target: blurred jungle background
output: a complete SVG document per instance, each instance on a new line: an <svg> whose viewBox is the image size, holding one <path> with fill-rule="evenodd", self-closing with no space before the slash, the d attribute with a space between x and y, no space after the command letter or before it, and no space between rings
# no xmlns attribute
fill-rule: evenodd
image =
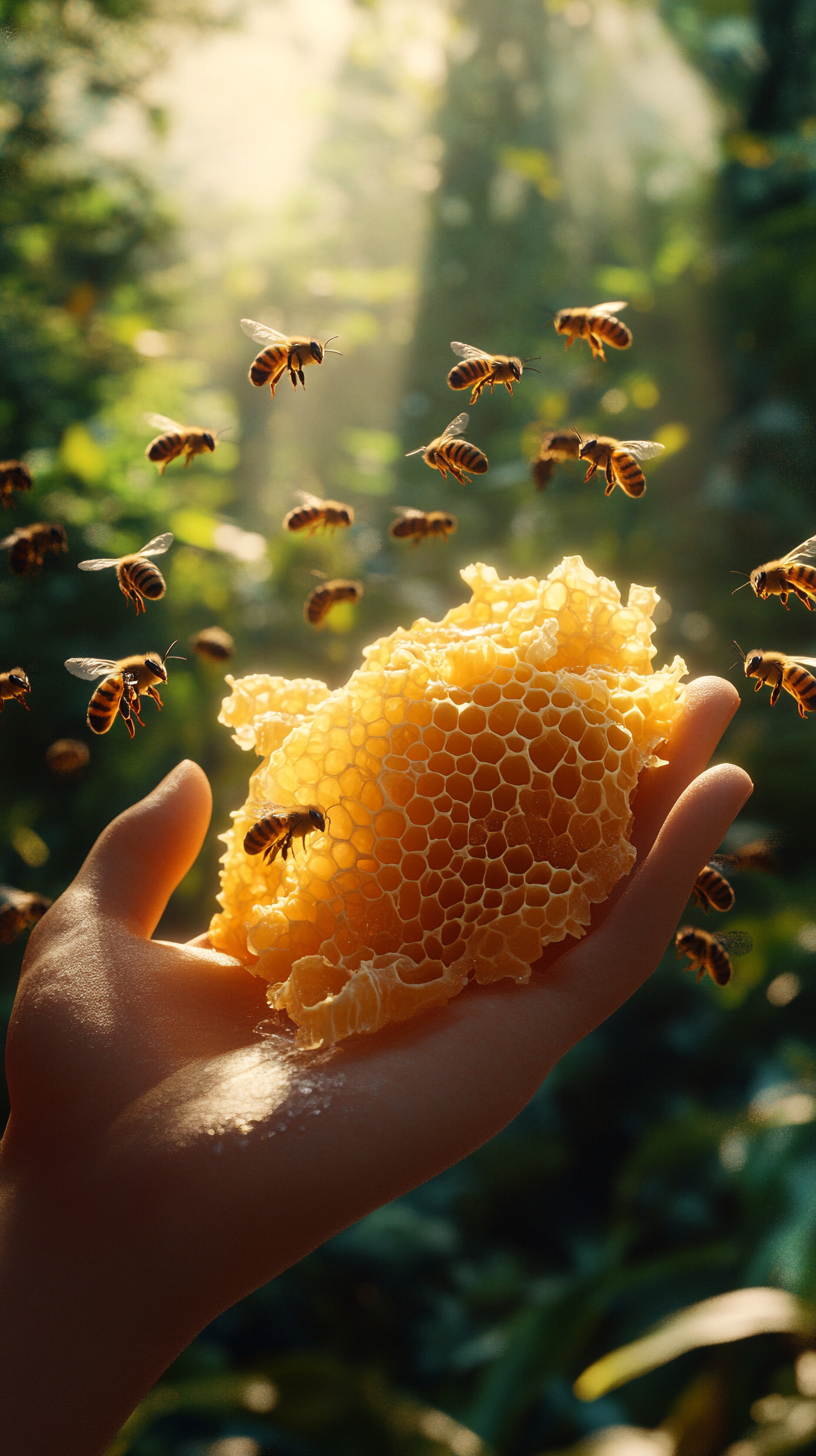
<svg viewBox="0 0 816 1456"><path fill-rule="evenodd" d="M505 574L544 574L566 553L580 552L597 572L659 588L658 662L681 651L693 672L729 673L741 645L814 653L813 618L733 589L739 576L813 534L816 91L816 0L235 0L0 0L0 250L0 458L23 458L35 479L1 523L61 522L70 546L31 583L0 566L0 671L20 663L31 677L31 714L8 702L0 722L1 880L56 897L105 823L187 754L207 769L217 804L206 850L175 896L159 933L181 939L204 927L214 906L220 833L253 765L217 721L224 676L187 647L191 633L218 623L235 637L234 673L257 670L343 681L373 637L462 600L459 567L482 558ZM786 695L773 712L734 669L744 702L721 752L752 772L757 792L725 848L779 833L779 873L738 876L736 909L718 922L754 938L729 987L693 983L671 954L633 1001L570 1055L514 1125L461 1165L346 1232L207 1328L135 1414L113 1449L120 1456L532 1456L564 1450L619 1456L753 1456L816 1450L816 902L814 730ZM438 434L464 404L446 385L451 339L539 359L510 397L502 390L473 406L468 436L490 455L490 472L464 488L402 455ZM64 672L65 657L164 649L176 638L188 661L173 663L164 703L131 745L121 724L93 742L84 722L89 689ZM537 492L529 468L544 429L570 426L664 443L639 502L604 490L569 461ZM237 326L248 315L285 331L340 337L304 393L253 391L245 375L255 350ZM170 529L166 597L135 624L111 573L78 574L79 559L119 555ZM609 298L628 299L634 347L602 364L554 335L553 311ZM145 458L147 410L226 432L215 453L161 477ZM308 541L280 531L298 489L351 502L354 529ZM410 548L387 535L395 505L454 510L460 525L452 540ZM366 595L315 634L301 613L317 572L362 579ZM63 736L88 742L91 762L77 778L57 778L44 764L47 746ZM8 1015L25 937L2 949L2 1005ZM662 1335L615 1355L671 1315Z"/></svg>

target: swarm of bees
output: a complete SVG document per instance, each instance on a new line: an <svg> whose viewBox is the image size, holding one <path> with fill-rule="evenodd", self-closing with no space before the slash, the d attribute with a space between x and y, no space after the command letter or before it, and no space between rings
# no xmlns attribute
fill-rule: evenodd
<svg viewBox="0 0 816 1456"><path fill-rule="evenodd" d="M165 682L174 642L162 657L154 650L117 659L69 658L64 665L73 676L96 684L87 709L87 725L96 736L109 732L118 715L132 740L141 718L141 697L148 696L162 709L158 685ZM575 428L545 430L531 468L537 490L545 489L564 460L585 461L587 482L602 471L607 496L618 486L629 498L640 498L647 488L642 463L659 456L665 446L653 440L623 440L596 434L583 438ZM305 387L304 369L323 363L332 340L297 334L289 336L254 320L242 319L239 326L260 347L247 376L256 389L269 384L271 397L287 372L293 388ZM258 817L244 837L244 850L269 862L294 856L295 843L325 830L328 813L315 806L291 808L259 803ZM451 348L457 360L446 380L452 391L470 390L470 406L502 384L510 395L537 358L498 354L453 340ZM746 676L756 678L756 692L766 683L773 707L783 689L793 697L803 718L816 707L816 659L757 649L744 653L737 645ZM756 567L744 581L761 601L777 595L787 611L791 595L811 611L816 597L816 536L812 536L781 558ZM126 556L80 561L80 571L115 569L119 589L138 614L166 594L166 581L152 559L168 552L174 536L167 531ZM772 874L778 867L771 839L748 844L732 855L714 855L697 876L691 895L700 909L728 913L736 901L727 873L748 870ZM605 346L624 351L632 345L632 332L616 317L628 304L616 301L591 306L563 308L554 315L554 327L569 348L576 339L588 342L593 358L606 363ZM469 424L469 414L460 413L429 443L410 451L446 481L449 474L462 486L489 470L489 460L480 448L462 438ZM687 956L699 980L707 973L718 986L727 986L732 974L731 957L751 950L750 937L738 932L715 934L686 925L674 937L678 956ZM158 432L144 452L161 476L176 458L185 463L216 450L220 432L151 413L143 418ZM48 553L58 555L69 549L64 526L49 521L20 526L2 540L13 576L36 578ZM306 538L353 528L356 514L350 504L298 491L299 504L285 514L282 530ZM415 547L433 537L446 541L457 529L457 517L447 510L398 507L388 534ZM41 917L50 902L43 897L0 886L0 940L8 940ZM363 583L339 577L321 582L306 598L303 617L312 627L321 628L335 604L360 602ZM46 750L46 765L58 777L70 777L88 766L89 746L76 739L59 739ZM206 662L220 664L230 660L235 651L232 636L216 624L192 635L189 647ZM32 490L32 474L24 461L13 459L0 462L0 497L4 510L16 505L15 494ZM0 673L0 714L11 699L29 710L27 673L18 666Z"/></svg>
<svg viewBox="0 0 816 1456"><path fill-rule="evenodd" d="M0 462L0 501L5 509L9 509L16 504L13 491L26 492L32 490L33 480L29 467L24 463L18 460L7 460Z"/></svg>

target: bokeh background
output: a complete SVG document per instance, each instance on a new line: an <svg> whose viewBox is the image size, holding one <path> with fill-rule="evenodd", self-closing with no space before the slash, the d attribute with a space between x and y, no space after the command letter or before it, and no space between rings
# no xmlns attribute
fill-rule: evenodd
<svg viewBox="0 0 816 1456"><path fill-rule="evenodd" d="M262 670L342 682L373 637L462 600L461 565L484 558L502 573L544 574L568 551L619 582L657 585L660 661L682 652L694 673L732 671L734 645L816 652L813 618L733 591L737 576L816 532L813 479L816 0L243 0L0 0L0 250L0 457L25 457L37 484L1 522L62 521L71 547L31 584L0 567L0 671L21 663L32 679L31 716L10 703L0 722L0 879L57 896L105 823L187 754L210 774L217 804L206 849L173 898L159 933L179 939L203 929L214 906L221 833L254 765L216 722L224 676L184 649L191 632L218 622L236 637L235 672ZM744 702L721 750L753 773L757 790L725 849L773 831L783 836L778 876L741 875L728 925L754 937L728 989L693 984L671 954L631 1003L571 1053L515 1124L460 1166L360 1223L214 1322L177 1362L112 1447L118 1456L532 1456L566 1450L617 1456L758 1456L816 1449L816 1267L816 903L814 730L786 696L773 712L734 669ZM190 660L174 664L162 712L131 745L122 726L92 743L88 771L69 783L48 774L43 752L56 737L84 737L88 689L63 671L65 657L163 649L176 637ZM503 390L474 406L469 437L489 453L491 469L464 489L402 455L439 433L465 400L446 389L450 339L541 358L510 399ZM614 1367L589 1401L572 1389L583 1368L692 1304L742 1287L779 1290L773 1318L756 1295L749 1326L770 1331L708 1347L693 1319L672 1326L686 1352L646 1373ZM570 463L538 494L528 471L543 428L558 425L664 442L641 502L604 492ZM343 355L308 373L306 393L252 391L245 374L254 351L236 325L245 314L290 332L338 333ZM78 559L130 551L169 528L168 596L135 625L111 574L79 575ZM550 316L559 306L626 297L635 346L603 365L555 338ZM215 455L160 477L144 458L146 410L229 431ZM351 501L358 521L333 539L284 538L279 524L299 488ZM366 596L317 635L301 619L315 571L362 578ZM393 506L453 509L459 534L413 551L387 537ZM24 940L1 948L3 1015L10 1010Z"/></svg>

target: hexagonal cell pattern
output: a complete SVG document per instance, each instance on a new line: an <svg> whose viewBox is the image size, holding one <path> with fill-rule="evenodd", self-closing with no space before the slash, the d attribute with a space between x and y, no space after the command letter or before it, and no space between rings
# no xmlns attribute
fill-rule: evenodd
<svg viewBox="0 0 816 1456"><path fill-rule="evenodd" d="M682 659L657 672L651 671L654 590L633 585L625 607L616 586L572 556L546 577L501 581L494 569L477 563L461 571L473 597L436 624L423 619L372 644L345 687L332 692L323 683L255 675L235 682L220 714L242 748L255 748L264 761L251 777L249 797L225 836L220 913L211 921L210 940L269 982L269 1003L296 1021L302 1046L328 1045L354 1032L372 1031L452 998L471 978L483 983L507 977L524 982L545 944L585 933L592 909L633 866L630 801L640 773L667 737L684 701ZM319 807L327 816L326 833L313 833L287 862L246 855L243 836L269 805Z"/></svg>

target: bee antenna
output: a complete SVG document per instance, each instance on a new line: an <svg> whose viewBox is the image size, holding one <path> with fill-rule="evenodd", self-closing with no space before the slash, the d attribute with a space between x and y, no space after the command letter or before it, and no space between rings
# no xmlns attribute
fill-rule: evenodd
<svg viewBox="0 0 816 1456"><path fill-rule="evenodd" d="M523 368L527 369L529 373L530 372L535 372L541 374L541 371L535 370L533 366L527 364L527 361L523 361Z"/></svg>
<svg viewBox="0 0 816 1456"><path fill-rule="evenodd" d="M571 430L577 437L580 443L584 443L582 437L580 433L574 425L569 427Z"/></svg>
<svg viewBox="0 0 816 1456"><path fill-rule="evenodd" d="M173 657L170 656L172 647L177 645L178 638L175 641L171 643L163 657L162 661L165 662L168 660L188 660L184 657L181 657L177 655Z"/></svg>
<svg viewBox="0 0 816 1456"><path fill-rule="evenodd" d="M733 641L733 644L736 648L738 652L743 663L745 662L745 654L736 641ZM729 671L733 670L733 667L737 666L739 662L733 664L729 670Z"/></svg>
<svg viewBox="0 0 816 1456"><path fill-rule="evenodd" d="M524 359L521 363L525 366L529 363L535 361L540 360L541 356L530 356L530 359ZM533 371L536 372L541 372L539 371Z"/></svg>
<svg viewBox="0 0 816 1456"><path fill-rule="evenodd" d="M327 344L331 342L339 336L330 336L324 343L323 347L325 348Z"/></svg>

